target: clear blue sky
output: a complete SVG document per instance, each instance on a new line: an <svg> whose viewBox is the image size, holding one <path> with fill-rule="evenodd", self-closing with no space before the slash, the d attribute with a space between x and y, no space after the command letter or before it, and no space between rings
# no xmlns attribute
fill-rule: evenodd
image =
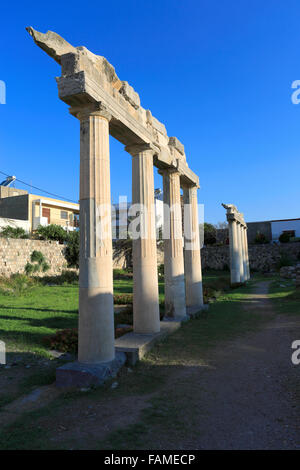
<svg viewBox="0 0 300 470"><path fill-rule="evenodd" d="M300 217L299 209L300 191L300 106L291 103L291 83L300 78L300 0L153 0L148 2L128 0L100 1L55 1L49 2L6 2L1 5L1 65L0 79L7 83L7 105L0 105L0 170L45 189L74 200L78 200L79 162L79 122L68 114L68 107L58 99L55 77L60 75L60 67L34 44L24 27L30 25L42 32L55 31L75 46L83 45L95 53L104 56L113 64L120 79L128 81L140 95L142 105L166 125L169 137L175 135L184 144L189 165L200 176L199 202L205 203L205 220L214 223L226 219L220 202L235 203L249 221ZM111 138L111 176L113 201L117 200L119 194L131 194L131 157L123 151L123 146ZM161 177L155 174L155 185L161 187Z"/></svg>

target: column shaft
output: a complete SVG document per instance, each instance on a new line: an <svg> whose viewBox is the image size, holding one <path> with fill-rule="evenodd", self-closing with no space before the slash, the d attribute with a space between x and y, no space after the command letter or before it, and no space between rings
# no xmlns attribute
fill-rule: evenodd
<svg viewBox="0 0 300 470"><path fill-rule="evenodd" d="M184 204L184 238L185 240L184 255L186 289L186 305L189 307L201 307L203 303L202 273L201 264L200 244L199 235L198 210L197 195L197 186L187 187L183 188Z"/></svg>
<svg viewBox="0 0 300 470"><path fill-rule="evenodd" d="M238 242L239 244L237 222L234 220L228 220L229 230L229 234L230 264L231 280L231 284L235 284L240 282L241 277L240 276L239 253Z"/></svg>
<svg viewBox="0 0 300 470"><path fill-rule="evenodd" d="M245 281L244 272L243 250L243 242L242 231L242 227L240 223L237 224L238 239L239 259L240 280L242 283Z"/></svg>
<svg viewBox="0 0 300 470"><path fill-rule="evenodd" d="M77 114L81 121L80 130L80 251L79 300L79 342L78 361L85 363L99 363L113 360L115 355L114 344L113 278L112 273L111 207L110 180L109 135L109 123L107 118L97 112L88 114Z"/></svg>
<svg viewBox="0 0 300 470"><path fill-rule="evenodd" d="M128 150L133 155L132 164L132 203L141 205L140 210L140 236L133 239L133 279L134 283L133 292L133 304L134 332L142 334L153 334L160 331L160 322L158 292L157 255L155 221L154 188L153 163L153 151L150 149L137 148L136 152Z"/></svg>
<svg viewBox="0 0 300 470"><path fill-rule="evenodd" d="M165 290L165 313L166 317L181 318L186 317L184 266L182 224L182 217L180 191L180 176L178 172L162 170L163 180L164 212L164 268Z"/></svg>

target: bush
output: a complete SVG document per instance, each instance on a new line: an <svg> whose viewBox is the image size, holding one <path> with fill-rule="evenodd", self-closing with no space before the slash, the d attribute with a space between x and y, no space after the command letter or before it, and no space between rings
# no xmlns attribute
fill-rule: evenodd
<svg viewBox="0 0 300 470"><path fill-rule="evenodd" d="M71 328L57 331L54 335L50 335L43 338L43 342L51 349L53 349L62 352L77 353L78 347L78 328ZM132 326L127 326L129 327L115 328L115 338L117 338L131 331L132 331Z"/></svg>
<svg viewBox="0 0 300 470"><path fill-rule="evenodd" d="M0 278L0 290L2 294L12 295L17 296L23 294L36 284L36 283L33 279L23 274L16 273L18 274L14 274L9 278L5 278L7 277Z"/></svg>
<svg viewBox="0 0 300 470"><path fill-rule="evenodd" d="M158 267L158 278L162 278L164 275L164 264L160 264Z"/></svg>
<svg viewBox="0 0 300 470"><path fill-rule="evenodd" d="M32 263L35 263L33 264L27 262L25 266L25 272L27 276L28 276L34 273L41 272L39 271L45 272L50 269L50 267L45 258L43 254L39 251L34 250L31 254L30 258Z"/></svg>
<svg viewBox="0 0 300 470"><path fill-rule="evenodd" d="M76 353L78 348L78 331L76 327L71 329L66 329L57 331L54 335L44 337L44 343L52 349L57 350L63 352L67 352Z"/></svg>
<svg viewBox="0 0 300 470"><path fill-rule="evenodd" d="M208 223L204 223L204 244L207 245L211 245L216 243L216 229L213 225Z"/></svg>
<svg viewBox="0 0 300 470"><path fill-rule="evenodd" d="M47 276L43 276L43 277L38 279L39 284L46 285L77 285L78 283L78 276L77 272L65 270L59 275Z"/></svg>
<svg viewBox="0 0 300 470"><path fill-rule="evenodd" d="M286 253L282 253L280 256L280 258L276 264L276 267L279 271L281 267L290 266L294 265L291 259Z"/></svg>
<svg viewBox="0 0 300 470"><path fill-rule="evenodd" d="M125 280L132 279L132 273L126 270L122 269L113 269L113 277L115 280L119 280L121 279Z"/></svg>
<svg viewBox="0 0 300 470"><path fill-rule="evenodd" d="M69 267L74 267L78 268L79 266L79 253L80 239L80 235L79 231L72 231L74 232L69 232L67 237L66 239L67 245L65 251L65 257L67 261Z"/></svg>
<svg viewBox="0 0 300 470"><path fill-rule="evenodd" d="M114 294L114 304L118 305L133 304L133 294L129 293L125 293L123 294Z"/></svg>
<svg viewBox="0 0 300 470"><path fill-rule="evenodd" d="M1 236L6 238L25 239L29 238L29 234L22 228L18 227L15 228L10 226L7 226L2 229L0 234Z"/></svg>
<svg viewBox="0 0 300 470"><path fill-rule="evenodd" d="M34 250L31 255L31 261L33 262L37 262L38 264L42 264L45 260L45 258L42 252Z"/></svg>
<svg viewBox="0 0 300 470"><path fill-rule="evenodd" d="M51 224L47 226L41 226L40 224L36 231L36 234L40 239L45 240L52 240L57 241L62 244L63 243L67 240L68 236L68 232L62 227L58 225L54 224Z"/></svg>
<svg viewBox="0 0 300 470"><path fill-rule="evenodd" d="M257 244L267 244L268 242L267 238L266 237L263 233L257 232L254 242Z"/></svg>
<svg viewBox="0 0 300 470"><path fill-rule="evenodd" d="M290 241L291 235L289 233L285 232L283 232L279 237L280 244L281 243L286 243Z"/></svg>

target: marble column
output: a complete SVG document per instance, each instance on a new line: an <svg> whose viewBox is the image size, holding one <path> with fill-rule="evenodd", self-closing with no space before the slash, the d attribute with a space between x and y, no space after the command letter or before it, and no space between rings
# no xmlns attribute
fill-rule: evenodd
<svg viewBox="0 0 300 470"><path fill-rule="evenodd" d="M232 219L228 219L229 231L229 238L230 260L231 283L232 284L241 283L240 271L239 256L239 249L238 245L239 241L238 234L238 229L236 220Z"/></svg>
<svg viewBox="0 0 300 470"><path fill-rule="evenodd" d="M153 158L154 152L147 144L126 146L126 150L132 155L132 197L133 207L137 204L141 206L138 211L140 215L140 228L138 237L133 237L133 310L134 332L140 334L153 334L160 331L160 320L158 292L157 254L156 239L154 193Z"/></svg>
<svg viewBox="0 0 300 470"><path fill-rule="evenodd" d="M170 170L164 170L160 172L163 176L164 215L164 268L165 290L165 316L180 319L186 317L185 281L184 276L183 236L182 231L182 217L180 187L180 175L178 171Z"/></svg>
<svg viewBox="0 0 300 470"><path fill-rule="evenodd" d="M78 361L84 363L98 363L111 361L115 358L114 337L113 282L112 265L111 210L110 171L109 138L109 124L110 116L103 106L99 105L77 111L71 108L71 113L80 119L80 237L79 312L79 342Z"/></svg>
<svg viewBox="0 0 300 470"><path fill-rule="evenodd" d="M240 280L241 284L242 283L245 281L244 270L243 251L243 243L242 230L242 226L240 222L239 221L237 225L238 239L239 259Z"/></svg>
<svg viewBox="0 0 300 470"><path fill-rule="evenodd" d="M197 186L187 186L183 187L184 209L184 259L185 269L186 303L186 307L203 307L203 302L202 274L201 263L200 245L199 234L198 210L197 195Z"/></svg>
<svg viewBox="0 0 300 470"><path fill-rule="evenodd" d="M248 246L247 231L247 226L244 226L244 232L245 248L245 252L246 270L246 276L247 280L250 279L250 275L249 258Z"/></svg>

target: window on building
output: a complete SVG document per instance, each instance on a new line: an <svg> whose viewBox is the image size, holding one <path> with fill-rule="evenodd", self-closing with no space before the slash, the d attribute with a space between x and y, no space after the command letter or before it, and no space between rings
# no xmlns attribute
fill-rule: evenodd
<svg viewBox="0 0 300 470"><path fill-rule="evenodd" d="M61 211L61 219L68 220L68 212L66 211Z"/></svg>

